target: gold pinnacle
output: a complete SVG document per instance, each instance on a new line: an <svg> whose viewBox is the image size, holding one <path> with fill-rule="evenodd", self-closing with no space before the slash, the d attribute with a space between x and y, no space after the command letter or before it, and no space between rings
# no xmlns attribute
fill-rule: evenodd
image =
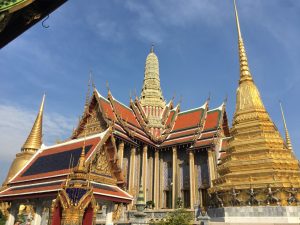
<svg viewBox="0 0 300 225"><path fill-rule="evenodd" d="M44 93L42 100L41 106L40 107L39 112L37 116L33 126L29 135L21 150L23 151L32 150L37 150L41 147L42 143L42 126L43 114L45 98L45 94Z"/></svg>
<svg viewBox="0 0 300 225"><path fill-rule="evenodd" d="M236 1L234 0L234 4L236 21L237 28L238 34L239 53L240 67L240 83L244 81L248 80L252 81L252 76L249 69L247 56L243 41L241 32L239 20L238 13L236 5Z"/></svg>
<svg viewBox="0 0 300 225"><path fill-rule="evenodd" d="M80 157L78 161L78 164L77 171L85 171L86 167L85 166L85 153L86 137L86 131L84 131L84 140L82 149Z"/></svg>
<svg viewBox="0 0 300 225"><path fill-rule="evenodd" d="M292 146L290 137L287 127L284 113L281 102L280 101L280 105L282 117L284 125L285 133L285 140L288 150L293 151L293 147Z"/></svg>

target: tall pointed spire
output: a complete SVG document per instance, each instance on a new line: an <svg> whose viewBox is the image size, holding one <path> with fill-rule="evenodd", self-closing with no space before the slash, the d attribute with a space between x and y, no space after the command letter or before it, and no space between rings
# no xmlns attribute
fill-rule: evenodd
<svg viewBox="0 0 300 225"><path fill-rule="evenodd" d="M237 91L236 113L240 111L241 110L265 110L264 106L261 99L259 92L253 81L253 79L249 68L247 55L246 52L241 32L238 14L236 3L236 1L234 0L234 7L235 11L236 23L238 35L238 48L239 54L240 70L240 74L239 87Z"/></svg>
<svg viewBox="0 0 300 225"><path fill-rule="evenodd" d="M288 150L293 151L293 147L292 146L290 137L287 127L284 113L281 102L280 101L280 105L282 117L284 125L285 133L285 139L286 145L288 149Z"/></svg>
<svg viewBox="0 0 300 225"><path fill-rule="evenodd" d="M44 93L42 100L42 102L40 106L39 112L34 123L34 124L28 137L22 148L22 151L35 150L35 151L39 149L41 147L42 143L42 128L43 114L45 98L45 94Z"/></svg>
<svg viewBox="0 0 300 225"><path fill-rule="evenodd" d="M234 0L234 6L235 10L236 22L238 34L239 53L240 65L240 82L242 82L246 80L252 80L252 78L248 64L248 61L246 52L244 44L242 37L239 20L238 13L236 5L236 1Z"/></svg>
<svg viewBox="0 0 300 225"><path fill-rule="evenodd" d="M140 99L141 106L144 108L144 111L147 116L149 121L149 126L158 128L162 126L160 117L164 107L167 106L163 96L160 84L159 67L159 62L157 57L154 51L154 47L152 43L150 51L146 59L144 75L144 81Z"/></svg>
<svg viewBox="0 0 300 225"><path fill-rule="evenodd" d="M163 107L165 106L165 102L163 97L161 88L160 84L159 69L159 64L158 59L155 53L154 52L154 45L152 44L150 51L146 59L144 75L144 81L141 96L141 102L142 106L146 106Z"/></svg>
<svg viewBox="0 0 300 225"><path fill-rule="evenodd" d="M230 140L226 149L226 154L219 164L217 169L220 176L213 181L213 186L212 191L216 191L223 196L231 196L233 187L240 190L248 190L250 179L252 187L261 193L265 191L266 185L272 185L272 187L280 188L284 192L292 187L300 188L300 174L298 162L293 153L287 150L284 145L284 141L265 108L261 99L258 89L253 80L248 66L248 62L242 37L241 32L236 5L234 0L235 13L237 26L239 46L240 72L240 79L236 94L236 107L232 127L230 130ZM240 196L240 201L246 202L248 197L246 196ZM223 204L231 204L229 198L223 200ZM260 193L257 197L262 199L266 195Z"/></svg>
<svg viewBox="0 0 300 225"><path fill-rule="evenodd" d="M85 105L85 109L87 109L90 98L90 93L92 81L92 72L91 70L89 76L88 87L86 96Z"/></svg>

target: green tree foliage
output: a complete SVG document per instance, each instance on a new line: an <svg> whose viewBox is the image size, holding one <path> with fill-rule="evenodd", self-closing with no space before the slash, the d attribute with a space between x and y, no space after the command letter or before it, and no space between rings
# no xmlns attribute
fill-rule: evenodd
<svg viewBox="0 0 300 225"><path fill-rule="evenodd" d="M160 225L187 225L191 224L191 223L193 219L193 215L192 213L187 211L184 209L179 209L172 212L170 212L167 216L167 217L162 220L157 224Z"/></svg>
<svg viewBox="0 0 300 225"><path fill-rule="evenodd" d="M4 215L3 216L1 209L0 211L0 225L4 225L6 221L6 219Z"/></svg>

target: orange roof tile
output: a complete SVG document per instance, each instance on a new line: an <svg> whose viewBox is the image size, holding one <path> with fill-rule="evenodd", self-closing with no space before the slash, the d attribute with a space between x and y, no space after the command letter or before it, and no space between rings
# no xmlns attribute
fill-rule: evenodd
<svg viewBox="0 0 300 225"><path fill-rule="evenodd" d="M198 126L200 122L204 112L204 110L203 108L200 108L196 109L179 113L176 120L173 130L174 131L182 130L184 129L193 128Z"/></svg>

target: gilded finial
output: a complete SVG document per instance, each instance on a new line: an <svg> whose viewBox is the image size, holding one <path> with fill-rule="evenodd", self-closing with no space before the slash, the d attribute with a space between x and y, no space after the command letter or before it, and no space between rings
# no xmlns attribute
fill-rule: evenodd
<svg viewBox="0 0 300 225"><path fill-rule="evenodd" d="M248 61L245 48L244 45L241 32L239 20L238 13L236 5L236 1L234 0L235 15L236 19L236 23L238 35L239 54L240 68L240 83L247 80L252 81L252 76L248 65Z"/></svg>
<svg viewBox="0 0 300 225"><path fill-rule="evenodd" d="M154 51L154 43L152 43L151 46L150 52L153 53Z"/></svg>
<svg viewBox="0 0 300 225"><path fill-rule="evenodd" d="M236 4L236 0L234 0L234 4L235 12L236 22L238 34L239 39L243 39L242 38L240 27L238 14Z"/></svg>
<svg viewBox="0 0 300 225"><path fill-rule="evenodd" d="M78 161L77 172L85 171L86 170L85 161L86 160L85 157L85 153L86 137L86 131L84 131L84 140L82 149L81 154Z"/></svg>
<svg viewBox="0 0 300 225"><path fill-rule="evenodd" d="M284 125L285 133L285 140L288 150L293 151L293 147L292 146L290 137L287 127L284 113L281 102L279 102L281 110L282 117Z"/></svg>
<svg viewBox="0 0 300 225"><path fill-rule="evenodd" d="M33 126L29 135L26 141L21 149L23 151L33 150L35 151L39 149L41 147L42 143L42 126L43 114L45 98L45 94L44 93L42 100L42 102L40 106L39 112L37 116Z"/></svg>
<svg viewBox="0 0 300 225"><path fill-rule="evenodd" d="M181 94L180 97L178 104L181 105L183 97Z"/></svg>
<svg viewBox="0 0 300 225"><path fill-rule="evenodd" d="M228 95L226 94L224 101L223 100L224 105L226 105L228 100Z"/></svg>
<svg viewBox="0 0 300 225"><path fill-rule="evenodd" d="M209 92L208 95L207 102L210 102L211 98L211 92Z"/></svg>
<svg viewBox="0 0 300 225"><path fill-rule="evenodd" d="M90 91L92 80L92 72L91 70L89 76L88 87L86 96L85 105L85 109L87 109L90 97Z"/></svg>

